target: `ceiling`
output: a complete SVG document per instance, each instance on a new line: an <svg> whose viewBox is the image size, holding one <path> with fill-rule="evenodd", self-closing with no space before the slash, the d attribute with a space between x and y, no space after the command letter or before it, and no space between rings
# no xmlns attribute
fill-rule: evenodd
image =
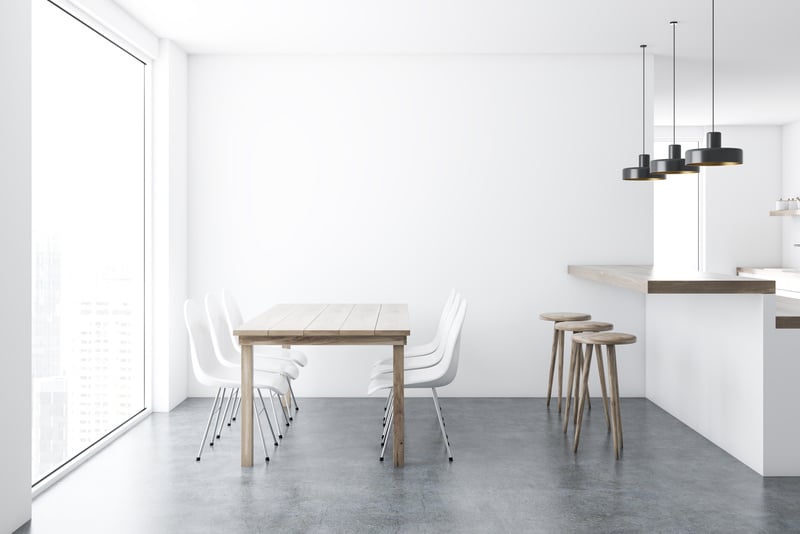
<svg viewBox="0 0 800 534"><path fill-rule="evenodd" d="M709 121L710 85L710 0L547 0L407 0L399 3L386 0L225 0L115 0L117 4L161 37L170 39L192 54L639 54L639 44L648 43L648 52L656 55L656 124L671 123L671 20L678 20L678 123L704 125ZM800 63L795 56L800 49L800 33L796 28L800 15L800 2L793 0L716 0L717 122L721 124L780 124L800 120ZM609 79L607 83L629 83Z"/></svg>

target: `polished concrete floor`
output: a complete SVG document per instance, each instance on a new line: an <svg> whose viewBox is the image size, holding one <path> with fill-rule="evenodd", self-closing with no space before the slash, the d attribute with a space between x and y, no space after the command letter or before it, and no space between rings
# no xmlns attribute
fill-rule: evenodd
<svg viewBox="0 0 800 534"><path fill-rule="evenodd" d="M615 460L599 401L587 419L578 454L574 455L557 412L538 399L443 399L443 407L456 461L448 463L430 399L407 400L406 468L398 469L377 460L382 399L301 399L301 410L276 451L270 447L271 461L247 470L239 467L239 426L226 430L213 450L206 449L201 463L194 460L210 399L188 399L170 414L155 414L34 500L32 522L17 532L45 533L368 532L544 532L800 532L800 478L764 479L645 399L622 399L625 445L622 460Z"/></svg>

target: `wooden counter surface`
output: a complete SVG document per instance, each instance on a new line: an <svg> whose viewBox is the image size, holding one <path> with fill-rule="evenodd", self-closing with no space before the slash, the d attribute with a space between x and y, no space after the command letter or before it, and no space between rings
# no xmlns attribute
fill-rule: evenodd
<svg viewBox="0 0 800 534"><path fill-rule="evenodd" d="M775 280L746 278L730 275L710 273L677 273L655 269L651 266L641 265L568 265L568 273L578 277L636 291L647 294L775 294Z"/></svg>
<svg viewBox="0 0 800 534"><path fill-rule="evenodd" d="M800 329L800 300L793 298L778 296L776 298L776 328L781 329Z"/></svg>
<svg viewBox="0 0 800 534"><path fill-rule="evenodd" d="M779 295L783 292L789 292L800 293L800 270L788 268L758 267L738 267L737 272L739 276L753 278L772 280L776 281L776 289ZM800 295L786 294L782 296L796 297L800 297Z"/></svg>

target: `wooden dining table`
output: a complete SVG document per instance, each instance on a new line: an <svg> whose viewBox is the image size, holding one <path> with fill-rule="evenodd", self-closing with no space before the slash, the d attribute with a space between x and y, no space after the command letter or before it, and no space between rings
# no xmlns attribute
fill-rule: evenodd
<svg viewBox="0 0 800 534"><path fill-rule="evenodd" d="M241 466L252 467L253 460L253 345L280 345L286 349L294 345L385 345L393 347L393 442L393 462L395 467L403 467L404 461L404 350L411 329L407 304L277 304L234 330L234 335L238 336L241 349Z"/></svg>

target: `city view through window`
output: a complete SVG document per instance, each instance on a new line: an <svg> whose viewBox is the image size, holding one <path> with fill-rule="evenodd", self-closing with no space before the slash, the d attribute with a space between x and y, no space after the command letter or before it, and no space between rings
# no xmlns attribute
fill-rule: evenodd
<svg viewBox="0 0 800 534"><path fill-rule="evenodd" d="M144 409L145 173L145 64L47 0L33 0L33 164L32 323L33 437L32 473L34 484Z"/></svg>

